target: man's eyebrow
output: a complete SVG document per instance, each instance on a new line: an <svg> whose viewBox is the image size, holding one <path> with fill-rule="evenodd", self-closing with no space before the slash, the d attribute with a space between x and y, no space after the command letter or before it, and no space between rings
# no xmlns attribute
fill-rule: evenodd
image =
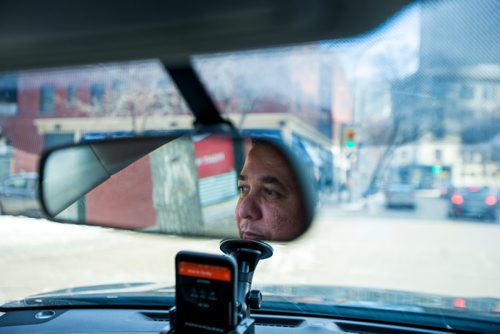
<svg viewBox="0 0 500 334"><path fill-rule="evenodd" d="M277 177L273 176L264 176L259 179L262 183L274 184L282 188L287 189L287 188Z"/></svg>
<svg viewBox="0 0 500 334"><path fill-rule="evenodd" d="M287 188L277 177L273 176L263 176L259 178L259 180L260 182L270 184L274 184L279 186L285 189L287 189ZM249 178L245 175L243 174L239 174L241 175L238 175L238 180L241 181L245 181Z"/></svg>

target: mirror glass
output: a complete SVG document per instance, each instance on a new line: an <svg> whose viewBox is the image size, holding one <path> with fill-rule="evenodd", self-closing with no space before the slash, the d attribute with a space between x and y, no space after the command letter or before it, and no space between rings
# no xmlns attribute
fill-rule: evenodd
<svg viewBox="0 0 500 334"><path fill-rule="evenodd" d="M236 238L283 241L293 240L306 231L312 220L315 198L308 172L290 150L280 143L266 139L223 135L206 134L191 136L132 138L89 142L52 149L42 157L40 187L42 203L47 215L56 221L136 230L144 232L224 238Z"/></svg>

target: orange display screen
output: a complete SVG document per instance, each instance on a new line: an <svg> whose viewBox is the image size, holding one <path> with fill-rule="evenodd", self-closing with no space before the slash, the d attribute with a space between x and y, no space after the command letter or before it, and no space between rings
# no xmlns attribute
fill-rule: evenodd
<svg viewBox="0 0 500 334"><path fill-rule="evenodd" d="M179 271L180 275L199 278L222 281L228 282L231 281L231 270L228 268L220 266L202 264L191 262L181 261L179 264Z"/></svg>

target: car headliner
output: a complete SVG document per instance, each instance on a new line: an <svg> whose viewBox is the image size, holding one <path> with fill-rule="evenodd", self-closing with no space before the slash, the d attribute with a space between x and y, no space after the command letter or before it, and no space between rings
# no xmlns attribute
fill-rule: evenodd
<svg viewBox="0 0 500 334"><path fill-rule="evenodd" d="M0 20L0 71L6 71L157 58L170 65L188 65L190 55L298 44L320 40L352 37L372 30L412 1L408 0L267 0L167 1L155 0L143 1L125 0L120 2L96 0L62 2L58 1L22 1L1 2Z"/></svg>

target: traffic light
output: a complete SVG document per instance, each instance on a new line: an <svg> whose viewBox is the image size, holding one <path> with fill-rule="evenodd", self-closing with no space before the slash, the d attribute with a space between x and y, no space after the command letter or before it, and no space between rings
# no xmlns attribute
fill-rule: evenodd
<svg viewBox="0 0 500 334"><path fill-rule="evenodd" d="M436 164L432 166L432 171L434 174L438 174L442 172L443 170L442 166L437 164Z"/></svg>
<svg viewBox="0 0 500 334"><path fill-rule="evenodd" d="M344 148L347 150L354 150L357 148L357 144L356 131L354 128L346 128L345 130L344 128L343 138Z"/></svg>

